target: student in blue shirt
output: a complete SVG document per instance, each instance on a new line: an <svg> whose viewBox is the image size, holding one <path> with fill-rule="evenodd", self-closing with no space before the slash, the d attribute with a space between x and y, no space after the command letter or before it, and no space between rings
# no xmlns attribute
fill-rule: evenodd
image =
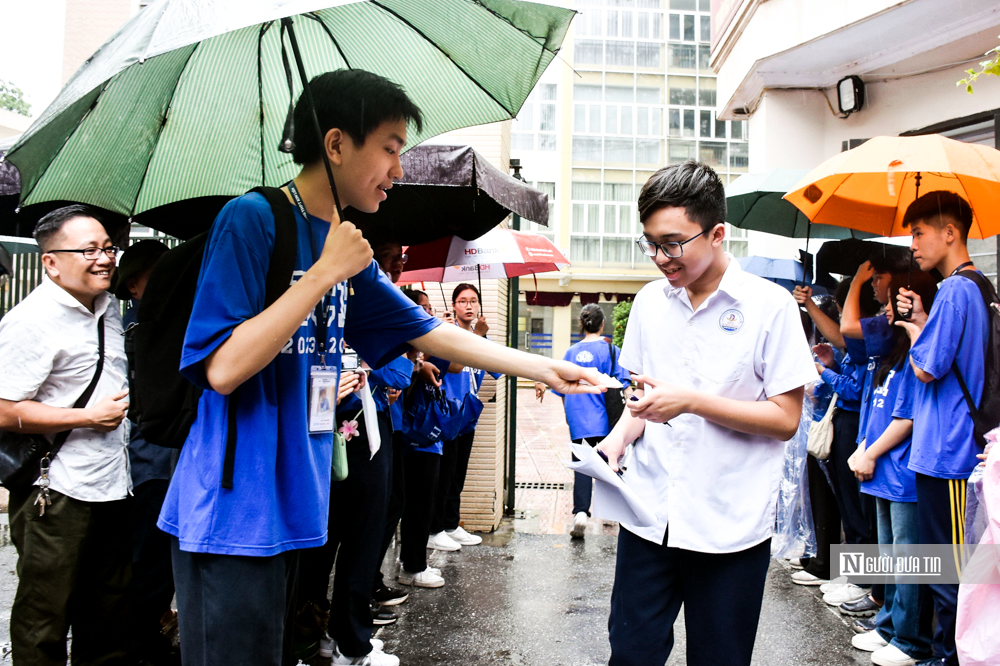
<svg viewBox="0 0 1000 666"><path fill-rule="evenodd" d="M861 484L861 492L876 498L879 544L898 545L918 543L916 491L915 473L908 468L913 422L913 400L918 383L907 360L910 347L909 337L901 328L893 327L893 348L881 357L871 383L873 387L866 408L867 413L866 428L860 446L848 462ZM928 658L931 654L931 624L933 608L925 587L918 584L885 584L884 606L876 615L876 629L853 637L852 644L859 649L873 652L873 663L900 664ZM933 280L925 273L919 272L910 276L903 274L892 275L888 283L890 295L907 286L920 295L924 303L932 303L936 289ZM888 315L890 321L899 317L898 305L894 301Z"/></svg>
<svg viewBox="0 0 1000 666"><path fill-rule="evenodd" d="M373 367L380 367L413 346L473 366L530 377L570 391L600 392L596 373L501 347L453 327L442 327L393 286L372 261L372 250L355 225L339 219L326 168L335 176L342 205L374 213L402 172L398 155L405 145L408 121L421 128L421 113L399 86L376 74L354 69L324 73L310 82L322 135L311 136L311 109L301 98L295 107L295 162L304 167L287 188L299 231L293 285L265 310L265 279L275 238L273 213L264 197L254 192L230 201L216 219L206 245L195 300L181 357L181 373L204 390L161 511L158 526L170 535L181 632L186 666L248 663L273 666L282 664L288 580L294 577L297 550L322 545L327 539L333 432L310 432L308 401L311 367L322 363L337 371L345 342ZM232 488L221 486L231 401L235 407L236 436ZM335 655L335 663L368 657L373 664L394 666L399 660L378 651L359 655Z"/></svg>
<svg viewBox="0 0 1000 666"><path fill-rule="evenodd" d="M618 363L622 351L603 337L605 318L603 310L596 304L589 304L582 307L579 317L579 326L583 339L569 348L564 355L564 360L585 367L592 367L603 373L616 377L627 387L631 385L631 374ZM556 393L562 398L571 440L577 444L585 442L592 447L597 445L610 431L614 424L609 424L603 396L563 395ZM572 538L583 538L588 522L593 489L593 478L574 471L573 512L574 519L570 534ZM616 360L612 364L612 352Z"/></svg>
<svg viewBox="0 0 1000 666"><path fill-rule="evenodd" d="M940 283L932 308L925 307L919 295L903 288L897 296L899 310L912 312L910 320L894 322L906 330L911 340L910 363L920 383L914 404L914 426L908 467L915 472L920 544L963 544L966 481L979 460L975 457L985 443L974 441L972 419L954 370L958 367L973 398L980 403L984 385L986 348L989 340L989 315L977 285L958 273L975 269L966 246L974 215L968 203L956 193L934 190L914 200L905 213L902 226L911 230L913 255L922 271L936 270L946 278ZM938 621L934 639L934 658L956 665L955 631L958 585L929 584Z"/></svg>

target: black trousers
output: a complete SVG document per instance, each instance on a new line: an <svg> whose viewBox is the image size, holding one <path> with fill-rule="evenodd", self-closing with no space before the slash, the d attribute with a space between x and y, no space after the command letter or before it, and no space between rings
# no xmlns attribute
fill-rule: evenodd
<svg viewBox="0 0 1000 666"><path fill-rule="evenodd" d="M17 565L18 583L11 613L10 626L13 662L19 666L65 666L67 659L67 633L72 628L72 665L109 666L126 663L130 598L131 548L128 523L131 499L103 502L84 502L50 490L51 503L42 517L34 503L39 493L35 487L26 492L11 491L9 502L10 533L18 555Z"/></svg>
<svg viewBox="0 0 1000 666"><path fill-rule="evenodd" d="M406 452L406 444L399 432L392 432L392 458L389 501L382 545L378 561L380 565L383 562L394 537L405 507L405 487L404 456ZM372 590L373 595L384 584L383 573L380 568L375 571Z"/></svg>
<svg viewBox="0 0 1000 666"><path fill-rule="evenodd" d="M432 535L444 530L453 531L459 526L461 513L461 495L463 491L472 450L475 432L472 431L443 444L443 452L441 457L438 484L430 529Z"/></svg>
<svg viewBox="0 0 1000 666"><path fill-rule="evenodd" d="M280 666L293 663L289 656L291 643L286 634L292 624L290 618L299 551L291 551L268 557L254 557L193 553L180 550L178 538L171 537L173 571L177 592L178 615L183 666Z"/></svg>
<svg viewBox="0 0 1000 666"><path fill-rule="evenodd" d="M964 520L967 481L936 478L917 473L916 480L919 544L964 544ZM959 665L955 643L958 584L928 584L928 588L932 599L937 621L934 634L933 655L950 666ZM961 549L956 549L956 560L961 561ZM944 566L955 565L944 561Z"/></svg>
<svg viewBox="0 0 1000 666"><path fill-rule="evenodd" d="M573 508L572 512L574 516L578 513L583 512L590 516L590 508L592 500L593 486L593 478L579 472L574 472L573 504ZM585 438L572 440L573 444L580 444L586 442L589 446L594 447L601 442L603 438L599 437L593 438ZM574 454L570 454L574 462L579 460Z"/></svg>
<svg viewBox="0 0 1000 666"><path fill-rule="evenodd" d="M167 480L156 479L147 481L133 489L131 524L132 546L132 576L131 649L133 657L154 660L156 656L171 651L169 642L161 633L162 627L160 620L170 608L174 593L170 536L155 526L169 485Z"/></svg>
<svg viewBox="0 0 1000 666"><path fill-rule="evenodd" d="M770 539L743 551L721 554L703 553L673 548L648 541L622 528L619 535L614 587L612 593L609 631L612 653L609 666L663 666L673 647L673 624L683 603L687 638L687 663L691 666L750 665L753 650L770 556Z"/></svg>
<svg viewBox="0 0 1000 666"><path fill-rule="evenodd" d="M831 545L840 545L841 527L841 520L836 497L819 462L813 456L807 455L807 469L809 496L816 537L817 554L811 558L805 568L807 572L822 579L831 579Z"/></svg>
<svg viewBox="0 0 1000 666"><path fill-rule="evenodd" d="M418 573L426 569L427 565L426 547L429 536L438 478L441 455L417 451L408 451L403 458L406 478L406 503L401 522L401 543L400 554L404 570L413 573Z"/></svg>
<svg viewBox="0 0 1000 666"><path fill-rule="evenodd" d="M359 419L359 434L348 442L348 476L344 481L332 484L330 501L329 538L326 544L318 548L303 550L300 556L300 593L298 602L312 601L323 609L329 608L330 618L328 631L343 655L355 658L363 657L371 651L372 620L370 611L371 583L379 567L389 495L392 460L391 425L387 415L379 413L378 420L382 445L374 457L370 457L368 438L363 419ZM327 602L331 571L333 571L333 593Z"/></svg>

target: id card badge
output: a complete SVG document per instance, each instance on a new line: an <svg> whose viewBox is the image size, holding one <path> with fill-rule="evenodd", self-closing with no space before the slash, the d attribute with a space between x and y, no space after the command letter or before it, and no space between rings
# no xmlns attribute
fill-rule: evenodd
<svg viewBox="0 0 1000 666"><path fill-rule="evenodd" d="M309 433L329 433L334 431L335 415L339 377L338 369L325 366L310 366L309 414Z"/></svg>

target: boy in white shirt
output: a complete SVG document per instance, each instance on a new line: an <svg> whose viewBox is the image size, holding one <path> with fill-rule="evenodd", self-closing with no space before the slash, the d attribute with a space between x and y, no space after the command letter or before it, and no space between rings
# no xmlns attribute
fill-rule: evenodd
<svg viewBox="0 0 1000 666"><path fill-rule="evenodd" d="M667 278L647 284L635 298L627 328L620 362L646 390L637 392L621 420L600 446L615 470L627 444L636 443L623 480L643 498L659 519L654 527L621 526L610 619L611 666L665 664L673 644L672 624L684 603L688 664L750 664L769 558L785 441L797 432L805 385L818 379L794 300L784 288L744 272L724 249L726 202L723 184L711 168L693 161L662 168L646 182L637 201L644 234L637 242Z"/></svg>

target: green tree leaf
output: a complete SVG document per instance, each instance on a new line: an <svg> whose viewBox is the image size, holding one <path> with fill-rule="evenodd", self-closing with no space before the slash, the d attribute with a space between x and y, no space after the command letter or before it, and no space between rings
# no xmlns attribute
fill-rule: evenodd
<svg viewBox="0 0 1000 666"><path fill-rule="evenodd" d="M5 109L26 116L30 116L30 109L31 105L24 100L22 91L14 85L3 80L0 80L0 109Z"/></svg>
<svg viewBox="0 0 1000 666"><path fill-rule="evenodd" d="M979 63L980 67L979 72L973 69L965 70L968 76L958 81L956 85L961 86L965 85L967 93L973 94L973 83L981 76L985 75L1000 76L1000 46L986 53L990 58Z"/></svg>

